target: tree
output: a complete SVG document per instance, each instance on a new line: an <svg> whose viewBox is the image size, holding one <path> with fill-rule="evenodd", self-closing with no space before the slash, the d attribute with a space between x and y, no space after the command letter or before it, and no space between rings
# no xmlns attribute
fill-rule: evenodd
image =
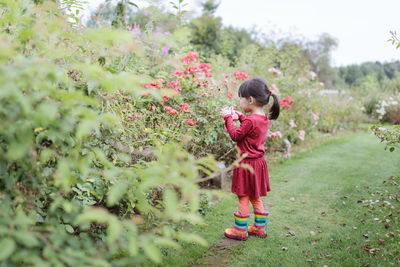
<svg viewBox="0 0 400 267"><path fill-rule="evenodd" d="M302 54L305 59L307 59L311 66L311 70L317 73L319 80L323 82L328 86L332 85L333 79L335 73L331 65L330 58L330 54L333 49L337 47L337 40L336 40L328 34L325 33L321 35L317 41L307 42L303 45L303 49Z"/></svg>

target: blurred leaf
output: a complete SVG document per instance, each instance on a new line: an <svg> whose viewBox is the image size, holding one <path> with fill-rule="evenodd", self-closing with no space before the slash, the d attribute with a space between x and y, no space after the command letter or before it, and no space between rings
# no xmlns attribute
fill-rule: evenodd
<svg viewBox="0 0 400 267"><path fill-rule="evenodd" d="M20 244L26 246L30 248L32 248L39 245L39 242L34 234L28 231L20 231L22 230L13 232L14 237L15 237Z"/></svg>
<svg viewBox="0 0 400 267"><path fill-rule="evenodd" d="M129 185L127 182L118 182L112 186L108 193L107 201L107 205L109 206L113 206L119 202L123 195L127 192Z"/></svg>
<svg viewBox="0 0 400 267"><path fill-rule="evenodd" d="M119 238L123 231L122 225L121 224L119 220L115 217L110 217L109 222L109 224L107 230L107 240L110 244L111 243L115 241Z"/></svg>
<svg viewBox="0 0 400 267"><path fill-rule="evenodd" d="M162 256L160 250L154 245L148 241L145 241L143 245L143 249L146 255L155 263L161 263L162 261Z"/></svg>
<svg viewBox="0 0 400 267"><path fill-rule="evenodd" d="M9 238L5 237L7 238L2 238L0 241L0 261L4 261L5 260L12 255L16 247L15 241L13 239Z"/></svg>
<svg viewBox="0 0 400 267"><path fill-rule="evenodd" d="M108 222L110 214L108 213L106 209L102 208L92 207L90 208L89 208L84 212L77 217L75 223L73 224L80 224L84 222L93 222L104 223Z"/></svg>
<svg viewBox="0 0 400 267"><path fill-rule="evenodd" d="M195 242L203 246L208 246L208 242L204 239L198 235L193 234L184 232L180 232L177 234L177 238L180 240L191 243L191 242Z"/></svg>

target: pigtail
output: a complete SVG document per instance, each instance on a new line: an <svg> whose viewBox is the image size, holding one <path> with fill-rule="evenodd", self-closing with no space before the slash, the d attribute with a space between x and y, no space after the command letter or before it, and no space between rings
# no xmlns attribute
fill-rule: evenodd
<svg viewBox="0 0 400 267"><path fill-rule="evenodd" d="M271 92L270 96L274 97L273 98L273 104L270 109L269 114L269 119L271 120L275 120L279 117L280 111L280 107L279 100L277 96Z"/></svg>

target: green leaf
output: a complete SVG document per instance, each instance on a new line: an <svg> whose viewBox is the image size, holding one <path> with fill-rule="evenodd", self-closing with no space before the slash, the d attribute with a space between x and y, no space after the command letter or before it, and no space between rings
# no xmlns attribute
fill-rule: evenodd
<svg viewBox="0 0 400 267"><path fill-rule="evenodd" d="M182 232L179 232L177 236L178 239L183 241L186 242L195 242L203 246L208 246L208 242L206 240L199 236L194 234Z"/></svg>
<svg viewBox="0 0 400 267"><path fill-rule="evenodd" d="M392 147L388 150L391 152L393 152L395 149L395 147Z"/></svg>
<svg viewBox="0 0 400 267"><path fill-rule="evenodd" d="M143 249L145 253L149 258L151 260L155 263L161 263L162 261L162 256L160 250L154 245L148 241L146 241L143 246Z"/></svg>
<svg viewBox="0 0 400 267"><path fill-rule="evenodd" d="M137 245L135 236L129 235L128 238L129 249L128 250L130 254L130 255L135 256L138 254L138 245Z"/></svg>
<svg viewBox="0 0 400 267"><path fill-rule="evenodd" d="M88 136L91 132L99 127L99 123L98 120L94 119L84 119L79 125L77 129L76 136L78 139L82 139L84 137Z"/></svg>
<svg viewBox="0 0 400 267"><path fill-rule="evenodd" d="M166 247L171 247L175 249L179 249L180 247L180 246L177 242L172 240L173 239L162 237L157 237L157 238L154 242L155 244Z"/></svg>
<svg viewBox="0 0 400 267"><path fill-rule="evenodd" d="M73 234L74 232L74 230L72 226L68 224L66 224L65 227L66 231L69 233Z"/></svg>
<svg viewBox="0 0 400 267"><path fill-rule="evenodd" d="M118 183L113 185L109 191L108 194L107 200L107 204L108 206L112 206L119 202L123 195L127 192L128 188L128 183L126 182L120 182Z"/></svg>
<svg viewBox="0 0 400 267"><path fill-rule="evenodd" d="M164 193L164 197L163 197L166 209L166 212L170 215L171 215L175 214L177 209L178 209L178 197L176 193L173 189L166 189Z"/></svg>
<svg viewBox="0 0 400 267"><path fill-rule="evenodd" d="M115 217L111 217L110 221L109 219L109 224L107 230L108 235L107 236L107 240L110 244L111 243L118 239L121 235L123 231L122 225L121 224L119 220Z"/></svg>
<svg viewBox="0 0 400 267"><path fill-rule="evenodd" d="M34 234L28 231L20 231L22 230L13 232L13 234L16 239L20 244L30 248L32 248L39 245L39 242Z"/></svg>
<svg viewBox="0 0 400 267"><path fill-rule="evenodd" d="M76 222L76 224L80 224L84 222L90 222L94 221L100 223L105 223L108 221L110 214L103 208L97 208L91 207L77 217Z"/></svg>
<svg viewBox="0 0 400 267"><path fill-rule="evenodd" d="M139 8L137 5L132 2L128 2L128 4L129 4L136 7L137 8Z"/></svg>
<svg viewBox="0 0 400 267"><path fill-rule="evenodd" d="M3 261L9 257L14 251L16 247L15 241L13 239L9 238L2 238L0 241L0 262Z"/></svg>

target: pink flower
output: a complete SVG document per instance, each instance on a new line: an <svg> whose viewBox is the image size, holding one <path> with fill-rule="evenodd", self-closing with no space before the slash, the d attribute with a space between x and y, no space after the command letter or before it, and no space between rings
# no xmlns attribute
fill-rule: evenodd
<svg viewBox="0 0 400 267"><path fill-rule="evenodd" d="M190 107L191 106L186 103L182 103L180 107L179 108L180 112L181 111L187 112Z"/></svg>
<svg viewBox="0 0 400 267"><path fill-rule="evenodd" d="M234 93L233 91L228 91L228 97L231 101L232 100Z"/></svg>
<svg viewBox="0 0 400 267"><path fill-rule="evenodd" d="M308 81L308 79L304 77L299 77L298 80L298 84L299 86L304 84L304 82Z"/></svg>
<svg viewBox="0 0 400 267"><path fill-rule="evenodd" d="M166 102L170 99L174 98L172 96L164 95L163 97L163 101Z"/></svg>
<svg viewBox="0 0 400 267"><path fill-rule="evenodd" d="M165 83L165 80L163 79L156 79L157 84L158 83L162 83L161 84Z"/></svg>
<svg viewBox="0 0 400 267"><path fill-rule="evenodd" d="M291 153L289 152L285 154L284 157L284 158L288 158L291 157Z"/></svg>
<svg viewBox="0 0 400 267"><path fill-rule="evenodd" d="M273 67L267 70L271 73L271 74L279 76L281 73L279 70Z"/></svg>
<svg viewBox="0 0 400 267"><path fill-rule="evenodd" d="M280 131L274 132L276 133L272 132L267 134L267 138L275 139L282 138L282 133Z"/></svg>
<svg viewBox="0 0 400 267"><path fill-rule="evenodd" d="M178 112L174 109L171 109L169 112L169 114L173 115L177 113Z"/></svg>
<svg viewBox="0 0 400 267"><path fill-rule="evenodd" d="M307 73L310 79L313 80L317 77L317 74L315 72L311 71L310 71Z"/></svg>
<svg viewBox="0 0 400 267"><path fill-rule="evenodd" d="M300 140L304 141L304 136L305 138L306 132L303 130L299 130L299 136L298 136Z"/></svg>
<svg viewBox="0 0 400 267"><path fill-rule="evenodd" d="M172 110L172 108L168 106L164 106L164 110L168 111Z"/></svg>
<svg viewBox="0 0 400 267"><path fill-rule="evenodd" d="M153 111L153 113L156 109L156 106L152 105L152 107L151 107Z"/></svg>
<svg viewBox="0 0 400 267"><path fill-rule="evenodd" d="M318 113L315 113L311 111L313 119L316 120L320 119L319 118L319 117Z"/></svg>
<svg viewBox="0 0 400 267"><path fill-rule="evenodd" d="M195 126L195 124L192 120L188 119L187 122L189 125L194 126Z"/></svg>
<svg viewBox="0 0 400 267"><path fill-rule="evenodd" d="M240 80L240 79L244 80L248 78L248 75L243 72L234 71L235 79Z"/></svg>
<svg viewBox="0 0 400 267"><path fill-rule="evenodd" d="M225 78L229 78L231 76L227 74L226 73Z"/></svg>
<svg viewBox="0 0 400 267"><path fill-rule="evenodd" d="M137 118L142 118L142 115L138 113L136 113L135 116Z"/></svg>
<svg viewBox="0 0 400 267"><path fill-rule="evenodd" d="M196 63L198 62L197 57L198 59L199 55L198 53L190 52L189 51L188 56L185 57L181 60L184 64L188 65L192 64L192 61Z"/></svg>
<svg viewBox="0 0 400 267"><path fill-rule="evenodd" d="M293 121L295 120L290 120L290 122L289 123L291 128L296 128L297 126L297 124Z"/></svg>
<svg viewBox="0 0 400 267"><path fill-rule="evenodd" d="M184 73L184 71L175 71L174 75L177 76L185 76Z"/></svg>
<svg viewBox="0 0 400 267"><path fill-rule="evenodd" d="M279 90L276 85L277 84L271 84L271 90L273 94L279 94Z"/></svg>

